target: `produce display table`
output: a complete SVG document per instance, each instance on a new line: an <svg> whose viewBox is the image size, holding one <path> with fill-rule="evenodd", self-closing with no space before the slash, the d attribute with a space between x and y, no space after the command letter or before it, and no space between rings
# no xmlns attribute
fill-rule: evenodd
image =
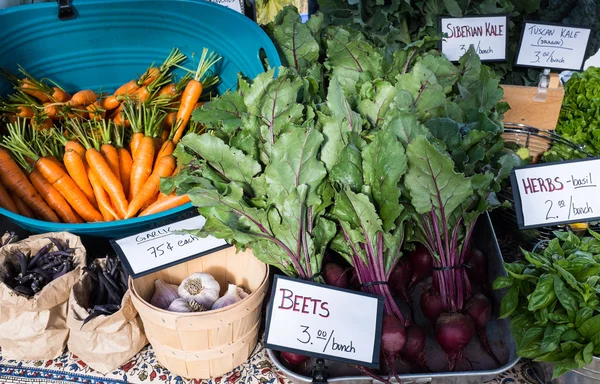
<svg viewBox="0 0 600 384"><path fill-rule="evenodd" d="M43 383L61 384L66 383L107 384L136 383L197 384L261 384L272 383L287 384L291 382L284 377L267 357L263 346L260 342L249 361L223 377L211 381L193 380L185 380L178 376L172 375L156 361L151 345L144 348L136 357L119 369L105 376L99 374L69 352L54 360L44 361L29 361L23 362L11 360L6 361L0 358L0 384ZM536 372L528 362L521 362L517 366L490 380L481 384L537 384L545 382L536 378ZM453 383L460 384L461 381L447 380L442 383ZM441 381L434 381L435 384L441 384Z"/></svg>

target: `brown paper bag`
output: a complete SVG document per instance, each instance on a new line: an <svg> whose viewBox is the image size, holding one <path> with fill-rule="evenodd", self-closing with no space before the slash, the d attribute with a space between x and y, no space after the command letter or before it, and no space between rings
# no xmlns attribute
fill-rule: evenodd
<svg viewBox="0 0 600 384"><path fill-rule="evenodd" d="M18 294L5 284L0 281L0 342L3 358L19 360L47 360L56 358L63 353L69 333L66 323L69 294L73 285L79 278L86 259L86 251L78 236L65 232L37 235L16 243L10 244L0 248L0 266L8 259L16 263L16 258L13 251L17 249L34 254L50 241L46 237L58 238L63 241L68 240L70 248L76 248L73 256L76 266L74 270L60 277L46 285L39 293L32 297L28 297Z"/></svg>
<svg viewBox="0 0 600 384"><path fill-rule="evenodd" d="M69 350L96 371L106 374L120 367L132 358L148 343L143 330L143 326L137 312L132 303L129 290L125 294L121 303L121 309L117 312L110 316L101 315L91 320L82 327L83 321L88 315L89 300L91 287L91 278L86 274L73 286L69 300L69 310L67 320L67 325L70 330L68 345Z"/></svg>

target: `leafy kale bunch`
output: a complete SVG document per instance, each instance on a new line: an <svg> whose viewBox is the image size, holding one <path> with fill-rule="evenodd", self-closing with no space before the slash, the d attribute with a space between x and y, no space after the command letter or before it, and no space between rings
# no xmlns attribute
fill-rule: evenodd
<svg viewBox="0 0 600 384"><path fill-rule="evenodd" d="M581 73L575 73L565 85L565 95L556 131L566 139L579 146L584 151L595 156L600 155L600 121L599 117L600 111L600 68L591 67ZM585 157L582 153L567 147L555 146L543 157L554 160L565 160Z"/></svg>
<svg viewBox="0 0 600 384"><path fill-rule="evenodd" d="M590 236L580 238L570 232L555 232L556 238L549 242L545 250L538 252L529 252L523 251L526 261L504 264L509 276L497 278L494 284L494 289L509 288L501 304L501 318L511 316L511 330L517 344L517 355L524 357L555 364L553 378L591 363L593 356L600 354L600 263L600 234L590 231Z"/></svg>
<svg viewBox="0 0 600 384"><path fill-rule="evenodd" d="M513 67L514 60L517 50L524 20L538 20L592 27L592 35L588 54L592 55L600 47L600 1L594 0L472 0L319 0L320 10L324 13L327 23L338 25L354 24L358 28L363 29L379 45L395 50L404 45L431 36L439 36L438 23L438 16L450 16L457 17L479 15L510 14L507 63L497 63L491 65L505 84L537 84L539 71L531 69L521 69Z"/></svg>

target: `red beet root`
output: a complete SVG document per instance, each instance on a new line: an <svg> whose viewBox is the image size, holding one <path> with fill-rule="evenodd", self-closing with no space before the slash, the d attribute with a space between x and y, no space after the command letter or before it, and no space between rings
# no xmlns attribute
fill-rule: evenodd
<svg viewBox="0 0 600 384"><path fill-rule="evenodd" d="M281 352L280 354L282 358L292 365L300 365L304 363L309 360L309 357L307 356L302 355L290 352Z"/></svg>
<svg viewBox="0 0 600 384"><path fill-rule="evenodd" d="M500 367L502 365L500 361L493 352L488 341L486 332L488 323L491 317L491 305L489 300L483 294L475 294L465 303L464 312L470 316L474 324L477 333L484 349L494 360Z"/></svg>
<svg viewBox="0 0 600 384"><path fill-rule="evenodd" d="M412 274L412 266L409 258L403 256L394 267L389 277L388 282L390 288L393 294L398 295L409 307L411 311L411 316L414 320L414 316L408 287Z"/></svg>
<svg viewBox="0 0 600 384"><path fill-rule="evenodd" d="M396 378L397 374L395 366L396 359L404 347L406 342L406 334L404 326L395 316L386 314L383 318L382 325L381 348L384 358L391 371Z"/></svg>
<svg viewBox="0 0 600 384"><path fill-rule="evenodd" d="M487 259L485 255L479 250L471 246L465 255L464 263L470 265L470 268L466 269L470 281L477 283L481 285L485 285L488 283L487 272Z"/></svg>
<svg viewBox="0 0 600 384"><path fill-rule="evenodd" d="M422 311L424 315L432 324L436 324L437 320L444 310L442 304L441 295L435 294L432 290L428 290L423 292L420 299L420 306Z"/></svg>
<svg viewBox="0 0 600 384"><path fill-rule="evenodd" d="M400 353L401 358L405 361L418 366L423 371L430 371L427 362L425 350L426 342L426 332L419 326L414 324L406 328L406 341L404 347Z"/></svg>
<svg viewBox="0 0 600 384"><path fill-rule="evenodd" d="M469 343L475 334L475 327L470 317L461 313L443 313L437 320L435 331L435 337L438 342L447 355L449 364L450 371L454 371L457 363L461 360L464 349Z"/></svg>
<svg viewBox="0 0 600 384"><path fill-rule="evenodd" d="M326 284L340 288L348 288L349 283L347 271L341 266L337 264L330 262L324 266L323 270L323 274L324 278Z"/></svg>
<svg viewBox="0 0 600 384"><path fill-rule="evenodd" d="M415 250L409 253L408 256L412 264L413 270L413 274L411 280L409 284L409 289L413 289L415 285L424 279L432 275L433 269L433 259L432 257L424 246L420 244L418 244Z"/></svg>

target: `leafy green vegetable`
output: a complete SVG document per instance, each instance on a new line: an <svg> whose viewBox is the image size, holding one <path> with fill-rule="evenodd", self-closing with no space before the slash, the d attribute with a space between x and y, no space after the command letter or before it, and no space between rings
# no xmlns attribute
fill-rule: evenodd
<svg viewBox="0 0 600 384"><path fill-rule="evenodd" d="M548 243L545 250L540 253L523 252L527 260L504 265L509 276L498 278L494 283L494 289L510 287L501 304L501 318L511 317L511 329L517 343L517 353L521 356L555 364L554 378L574 369L580 368L589 363L600 340L600 310L598 296L600 290L599 279L585 272L589 269L595 272L600 265L600 253L589 253L590 249L599 250L600 238L597 233L590 231L590 236L579 238L570 232L555 232L557 237ZM526 324L542 326L528 329L518 329ZM533 279L522 277L530 275Z"/></svg>

